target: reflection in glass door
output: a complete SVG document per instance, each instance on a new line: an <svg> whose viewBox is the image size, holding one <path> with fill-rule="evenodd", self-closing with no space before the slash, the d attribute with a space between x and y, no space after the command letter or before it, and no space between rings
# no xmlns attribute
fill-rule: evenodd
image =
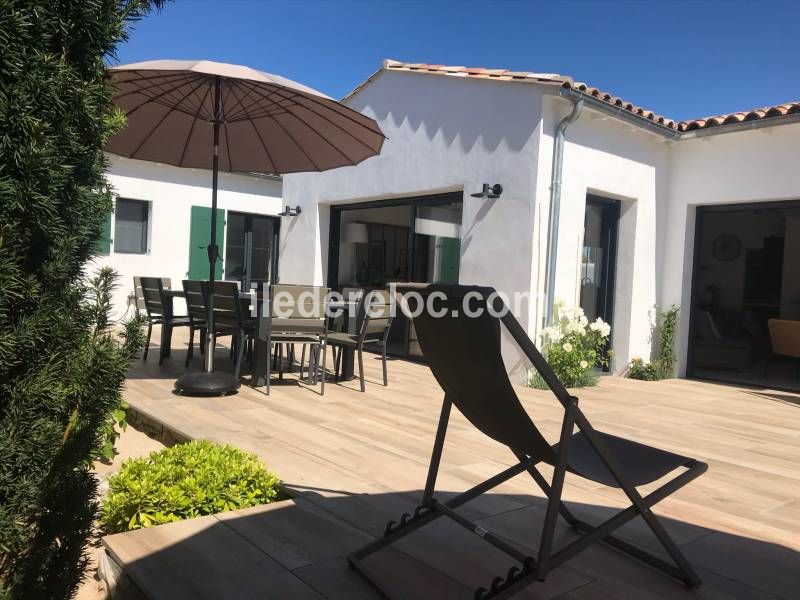
<svg viewBox="0 0 800 600"><path fill-rule="evenodd" d="M619 201L588 195L586 205L585 224L580 276L580 305L589 320L593 322L598 316L611 325L613 318L613 302L618 225L620 212Z"/></svg>
<svg viewBox="0 0 800 600"><path fill-rule="evenodd" d="M459 282L461 248L462 192L441 195L394 199L334 207L331 209L328 283L335 289L383 287L394 282L442 283L454 284ZM400 311L394 319L388 337L388 349L390 354L405 356L422 356L412 323Z"/></svg>
<svg viewBox="0 0 800 600"><path fill-rule="evenodd" d="M279 221L275 217L229 212L227 220L225 263L225 280L241 281L242 289L249 289L252 283L277 282L277 257Z"/></svg>
<svg viewBox="0 0 800 600"><path fill-rule="evenodd" d="M414 222L414 267L412 273L412 281L423 283L443 283L454 284L458 283L461 245L460 241L461 231L462 207L461 201L432 206L417 206Z"/></svg>

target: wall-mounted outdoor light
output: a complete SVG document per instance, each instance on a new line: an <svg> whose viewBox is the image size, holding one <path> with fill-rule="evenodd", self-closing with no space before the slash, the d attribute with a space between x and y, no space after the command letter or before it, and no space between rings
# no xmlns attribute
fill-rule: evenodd
<svg viewBox="0 0 800 600"><path fill-rule="evenodd" d="M301 208L299 205L294 208L292 208L287 205L282 212L278 213L278 216L285 217L293 217L299 215L301 212Z"/></svg>
<svg viewBox="0 0 800 600"><path fill-rule="evenodd" d="M502 185L498 184L493 184L484 183L482 189L481 193L475 193L471 194L471 197L480 198L485 198L494 199L499 198L503 191Z"/></svg>

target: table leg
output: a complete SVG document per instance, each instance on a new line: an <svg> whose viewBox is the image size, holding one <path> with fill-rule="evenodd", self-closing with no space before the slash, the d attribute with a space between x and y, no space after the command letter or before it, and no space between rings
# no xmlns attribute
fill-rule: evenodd
<svg viewBox="0 0 800 600"><path fill-rule="evenodd" d="M171 354L171 349L172 327L168 324L174 314L174 296L168 296L168 303L166 307L168 311L165 315L165 318L161 328L161 349L160 353L162 357L169 357Z"/></svg>
<svg viewBox="0 0 800 600"><path fill-rule="evenodd" d="M269 360L268 342L269 326L269 320L266 311L266 301L257 301L257 318L255 347L253 371L253 385L257 387L261 387L266 385L267 360Z"/></svg>
<svg viewBox="0 0 800 600"><path fill-rule="evenodd" d="M166 335L165 338L165 356L171 356L171 342L173 330L173 326L169 326L165 328Z"/></svg>
<svg viewBox="0 0 800 600"><path fill-rule="evenodd" d="M339 380L342 381L348 381L354 379L354 366L355 352L353 348L345 346L342 346L340 350L343 354L341 360L341 368Z"/></svg>
<svg viewBox="0 0 800 600"><path fill-rule="evenodd" d="M162 360L170 355L171 332L171 328L166 321L161 324L160 337L160 343L159 352L160 360Z"/></svg>

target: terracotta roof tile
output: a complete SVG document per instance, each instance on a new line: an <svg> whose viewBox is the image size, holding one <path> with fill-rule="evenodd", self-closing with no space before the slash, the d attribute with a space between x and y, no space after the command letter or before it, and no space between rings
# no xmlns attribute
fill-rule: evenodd
<svg viewBox="0 0 800 600"><path fill-rule="evenodd" d="M566 78L556 74L511 71L505 69L469 68L461 66L452 66L418 63L405 63L392 60L385 60L383 68L387 70L397 70L415 72L422 72L441 75L457 75L505 81L536 81L562 83Z"/></svg>
<svg viewBox="0 0 800 600"><path fill-rule="evenodd" d="M800 113L800 101L778 105L678 122L647 109L633 104L600 89L581 82L574 82L572 78L558 74L521 71L513 71L502 69L470 68L462 66L452 66L418 63L406 63L387 59L383 65L383 70L403 71L504 81L559 84L563 87L579 91L611 105L632 113L666 128L680 132L685 132L768 118L783 117ZM363 84L350 94L352 95L362 88Z"/></svg>
<svg viewBox="0 0 800 600"><path fill-rule="evenodd" d="M800 101L796 101L779 105L759 108L748 111L744 111L712 116L681 122L678 125L678 130L682 132L703 129L725 125L769 118L783 117L795 114L800 114Z"/></svg>

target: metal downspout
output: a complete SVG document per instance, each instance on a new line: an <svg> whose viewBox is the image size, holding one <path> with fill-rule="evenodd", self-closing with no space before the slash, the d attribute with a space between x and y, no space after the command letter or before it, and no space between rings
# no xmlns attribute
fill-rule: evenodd
<svg viewBox="0 0 800 600"><path fill-rule="evenodd" d="M547 258L545 286L545 303L544 326L552 323L555 289L555 275L557 255L558 236L562 179L563 156L566 128L579 118L583 110L584 99L567 98L573 102L572 112L560 121L555 129L550 195Z"/></svg>

